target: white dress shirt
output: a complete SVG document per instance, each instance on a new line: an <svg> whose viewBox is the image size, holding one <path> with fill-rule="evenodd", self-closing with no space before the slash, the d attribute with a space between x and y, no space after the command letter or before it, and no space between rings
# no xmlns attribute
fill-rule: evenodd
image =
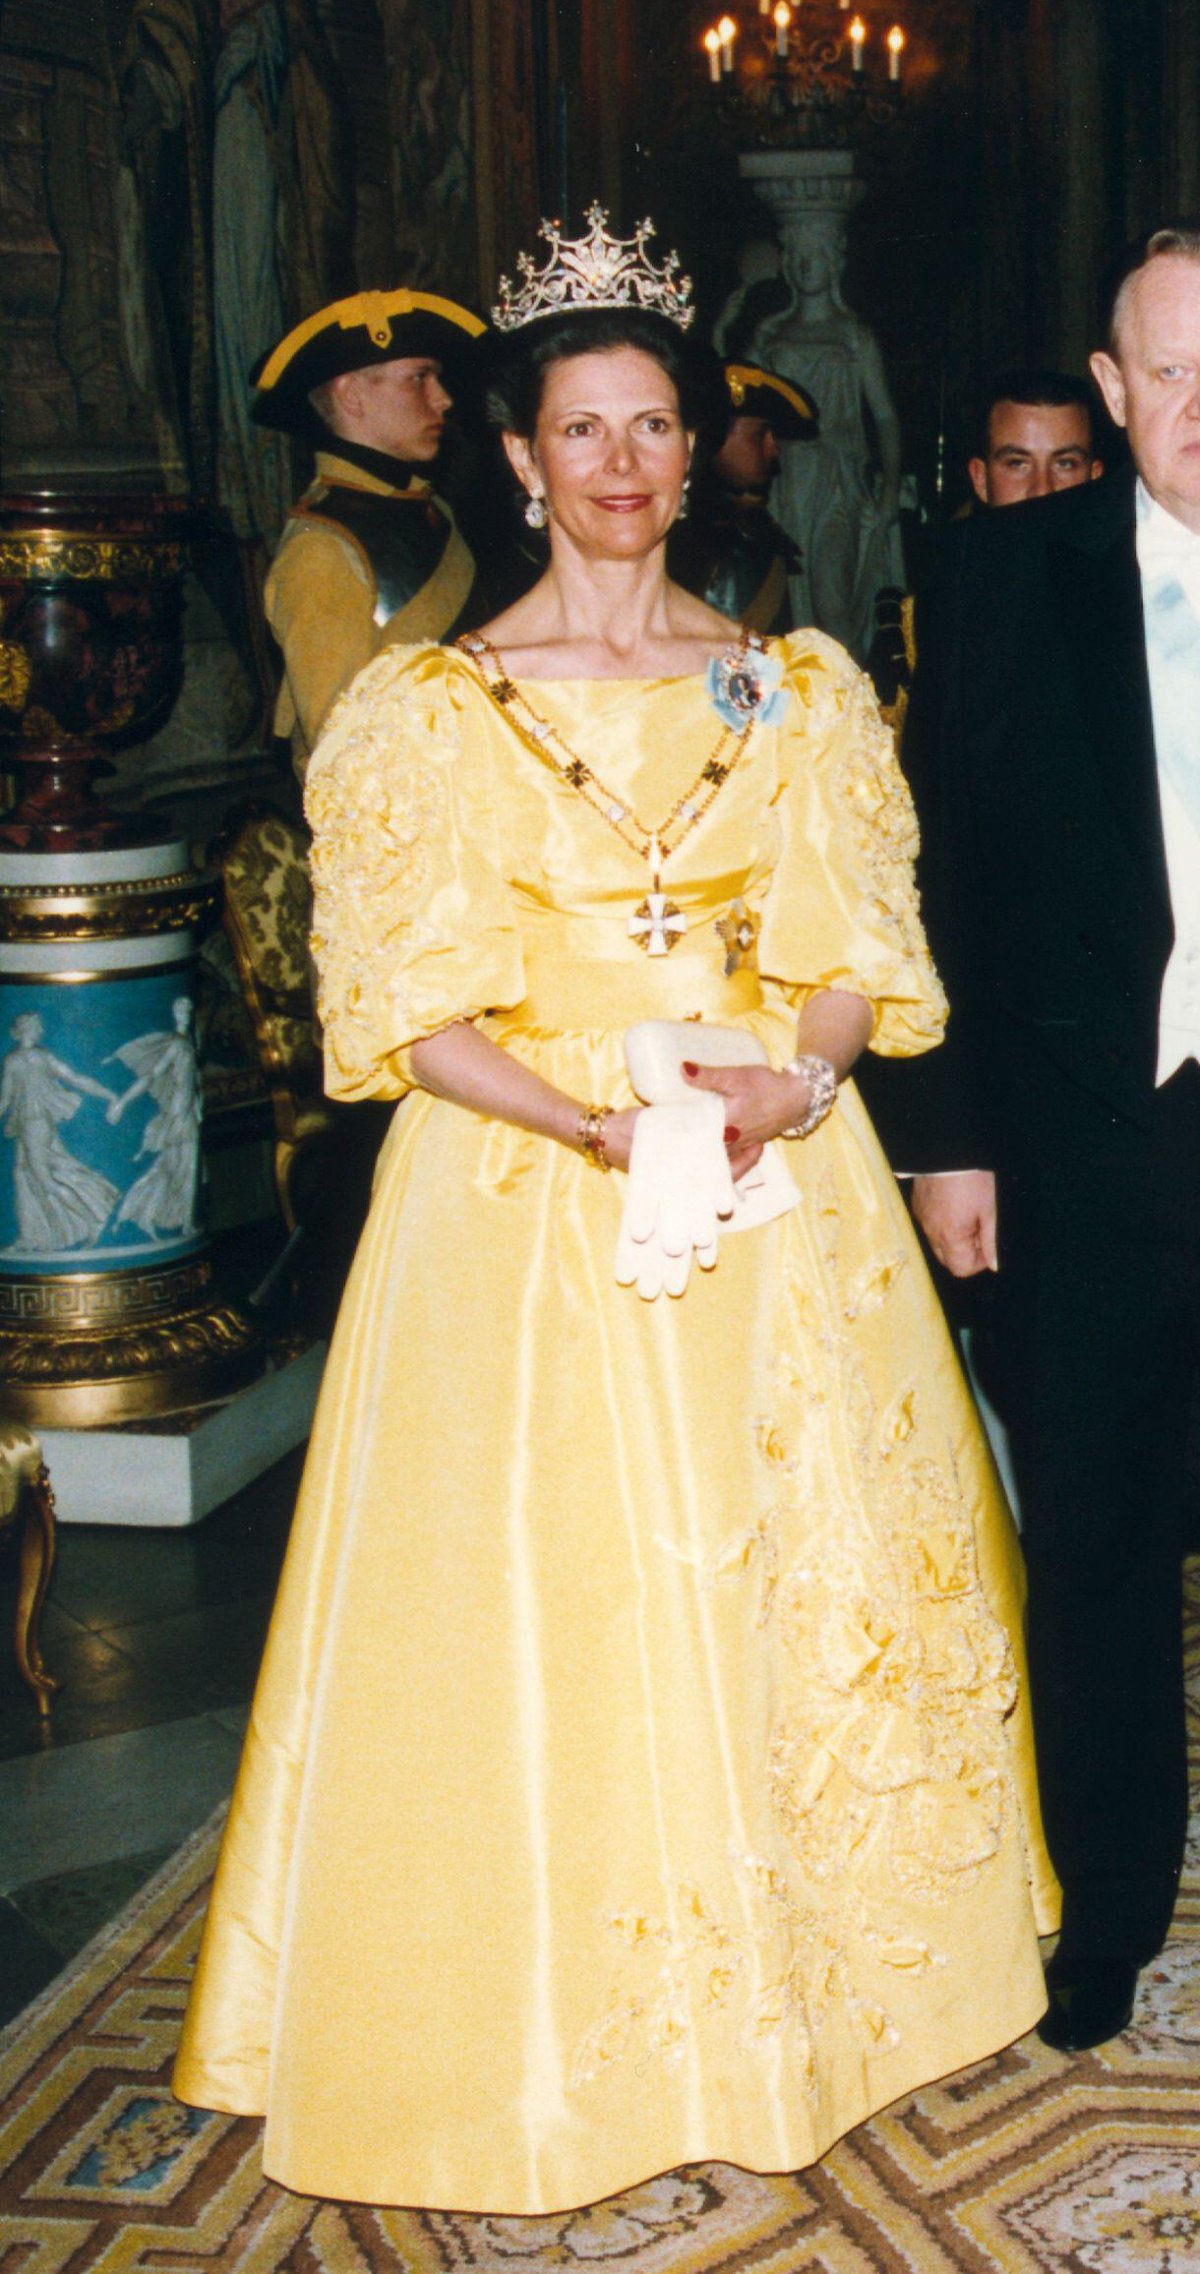
<svg viewBox="0 0 1200 2274"><path fill-rule="evenodd" d="M1153 623L1147 618L1147 658L1158 761L1158 786L1175 941L1164 976L1159 1007L1159 1040L1156 1081L1160 1087L1189 1056L1200 1060L1200 649L1197 662L1194 701L1185 720L1189 756L1194 762L1198 793L1186 804L1163 761L1168 732L1174 736L1177 765L1180 730L1179 681L1172 683L1156 648ZM1178 582L1200 628L1200 539L1153 499L1138 478L1136 545L1145 603L1148 592L1170 578Z"/></svg>

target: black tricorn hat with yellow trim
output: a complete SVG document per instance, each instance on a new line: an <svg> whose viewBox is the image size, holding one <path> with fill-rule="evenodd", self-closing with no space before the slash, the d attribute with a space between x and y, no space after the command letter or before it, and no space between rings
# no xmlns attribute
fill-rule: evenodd
<svg viewBox="0 0 1200 2274"><path fill-rule="evenodd" d="M815 439L818 432L818 407L804 389L761 367L738 363L729 363L724 366L726 389L736 417L750 417L766 419L779 441Z"/></svg>
<svg viewBox="0 0 1200 2274"><path fill-rule="evenodd" d="M390 292L364 291L329 304L300 322L256 365L250 376L255 389L252 412L258 424L310 439L320 423L308 400L313 390L346 373L408 357L431 357L452 375L461 366L487 327L478 315L447 297L400 287Z"/></svg>

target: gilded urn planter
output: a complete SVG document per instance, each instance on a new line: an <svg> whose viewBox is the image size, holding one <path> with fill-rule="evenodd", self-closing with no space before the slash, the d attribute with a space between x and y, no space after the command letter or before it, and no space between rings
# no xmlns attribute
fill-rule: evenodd
<svg viewBox="0 0 1200 2274"><path fill-rule="evenodd" d="M180 686L182 583L194 515L186 499L36 496L0 498L0 762L17 777L17 802L0 815L0 1371L7 1410L36 1428L102 1428L220 1400L262 1368L261 1332L216 1286L209 1246L195 1022L197 944L220 899L217 878L195 869L187 843L161 824L139 827L108 811L91 787L107 748L147 733L166 718Z"/></svg>
<svg viewBox="0 0 1200 2274"><path fill-rule="evenodd" d="M105 762L105 750L148 734L165 719L178 693L182 669L181 624L188 537L197 525L189 500L162 496L126 497L34 493L0 497L0 762L17 777L17 803L0 816L0 846L61 852L131 841L137 828L107 810L92 788Z"/></svg>

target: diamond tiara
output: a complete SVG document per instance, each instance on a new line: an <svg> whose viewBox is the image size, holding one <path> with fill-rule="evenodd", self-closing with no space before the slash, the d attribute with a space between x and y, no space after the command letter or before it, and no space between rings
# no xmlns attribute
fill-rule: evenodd
<svg viewBox="0 0 1200 2274"><path fill-rule="evenodd" d="M646 254L646 245L656 231L649 218L638 223L631 239L612 237L606 229L607 210L595 203L586 212L588 235L576 240L564 239L558 221L542 221L539 232L550 254L540 269L529 252L518 255L519 289L506 275L499 278L499 300L492 310L492 319L498 331L513 331L545 316L573 309L612 309L635 307L664 316L684 330L694 321L690 278L678 276L679 256L671 252L659 268Z"/></svg>

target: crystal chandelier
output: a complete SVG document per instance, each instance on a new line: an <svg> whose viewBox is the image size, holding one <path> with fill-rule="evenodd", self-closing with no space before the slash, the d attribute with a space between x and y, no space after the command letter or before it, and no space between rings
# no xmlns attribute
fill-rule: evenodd
<svg viewBox="0 0 1200 2274"><path fill-rule="evenodd" d="M854 140L863 125L887 125L897 114L902 92L906 31L900 21L870 20L845 0L744 0L739 17L727 12L707 28L702 39L709 96L724 125L757 147L838 148Z"/></svg>

